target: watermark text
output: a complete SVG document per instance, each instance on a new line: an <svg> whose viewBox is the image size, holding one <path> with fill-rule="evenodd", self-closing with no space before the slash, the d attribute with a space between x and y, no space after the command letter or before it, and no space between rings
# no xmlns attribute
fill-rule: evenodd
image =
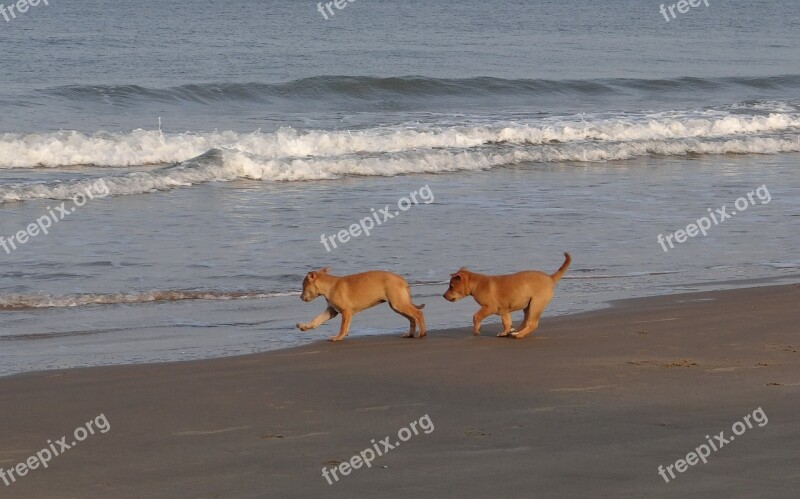
<svg viewBox="0 0 800 499"><path fill-rule="evenodd" d="M49 0L19 0L12 3L7 7L3 4L0 4L0 15L4 18L7 23L17 18L17 15L26 13L30 7L36 7L42 4L49 6Z"/></svg>
<svg viewBox="0 0 800 499"><path fill-rule="evenodd" d="M85 189L84 193L79 193L72 198L72 202L73 206L67 206L67 202L63 202L55 208L48 206L46 214L38 217L34 223L30 223L26 228L15 233L9 236L4 236L0 235L0 246L8 254L17 249L18 245L23 245L33 238L41 234L47 235L51 227L55 224L64 219L79 208L85 205L88 200L98 198L106 197L109 193L109 188L102 178Z"/></svg>
<svg viewBox="0 0 800 499"><path fill-rule="evenodd" d="M698 464L701 460L703 464L708 462L707 458L711 455L712 449L715 453L728 444L735 440L735 437L744 434L748 429L752 429L754 426L751 419L761 427L765 426L768 422L767 416L760 406L751 414L747 414L742 421L738 421L732 425L732 431L734 435L726 437L724 431L720 432L712 438L708 435L704 436L709 444L703 443L691 452L687 454L685 459L679 459L673 464L667 466L659 465L658 470L659 475L668 483L676 478L675 470L679 473L685 472L689 467Z"/></svg>
<svg viewBox="0 0 800 499"><path fill-rule="evenodd" d="M360 469L363 465L370 469L373 461L377 458L400 446L402 442L407 442L414 436L419 434L421 429L426 434L430 434L435 430L434 425L429 415L426 414L417 420L412 422L406 427L401 428L397 434L397 440L393 441L392 437L388 436L378 442L374 439L371 440L372 446L365 449L358 454L352 456L350 460L338 464L338 466L332 468L322 467L322 477L331 485L340 479L339 474L343 476L349 475L354 469Z"/></svg>
<svg viewBox="0 0 800 499"><path fill-rule="evenodd" d="M723 205L720 209L707 209L710 217L704 216L696 220L696 223L691 223L684 229L678 230L665 236L658 233L657 240L665 253L674 248L673 238L676 243L683 243L699 234L706 236L711 227L719 225L725 221L746 210L751 206L756 206L756 197L762 205L768 204L772 199L766 184L762 186L742 197L737 198L733 205L736 209L728 213L727 205Z"/></svg>
<svg viewBox="0 0 800 499"><path fill-rule="evenodd" d="M429 186L425 186L400 199L397 204L398 210L392 211L389 204L381 209L376 210L372 207L370 216L366 217L351 225L346 230L342 229L338 233L331 235L322 234L320 240L328 253L337 247L337 238L340 244L345 244L352 238L360 237L362 234L369 236L374 228L397 216L402 212L408 211L413 206L418 205L421 201L425 204L431 204L434 200L434 195Z"/></svg>
<svg viewBox="0 0 800 499"><path fill-rule="evenodd" d="M53 458L76 446L80 442L84 441L90 436L95 435L97 430L102 434L106 433L112 428L105 415L101 414L73 431L71 443L67 443L68 437L64 436L54 441L47 439L47 447L43 448L23 461L7 469L0 467L0 480L7 486L11 486L20 478L26 476L29 472L39 468L46 469Z"/></svg>
<svg viewBox="0 0 800 499"><path fill-rule="evenodd" d="M689 12L690 7L697 8L703 3L709 8L709 4L708 0L679 0L677 3L669 5L668 7L661 3L659 10L664 17L667 23L671 21L670 16L666 15L668 10L673 20L677 18L675 11L677 9L679 13L684 14Z"/></svg>

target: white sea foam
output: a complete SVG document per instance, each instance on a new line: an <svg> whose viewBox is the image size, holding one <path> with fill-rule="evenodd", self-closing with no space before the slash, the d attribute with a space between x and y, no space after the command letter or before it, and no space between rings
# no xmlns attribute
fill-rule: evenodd
<svg viewBox="0 0 800 499"><path fill-rule="evenodd" d="M94 305L133 304L157 302L193 300L222 300L245 299L258 299L299 295L299 292L229 291L208 290L204 291L164 290L156 290L146 292L134 293L90 294L54 295L40 294L24 295L18 294L0 295L0 310L28 309L33 308L58 308Z"/></svg>
<svg viewBox="0 0 800 499"><path fill-rule="evenodd" d="M605 117L551 117L524 123L473 124L451 127L378 128L360 131L297 131L288 127L273 133L240 134L233 132L195 133L164 135L160 132L139 130L126 134L98 133L90 136L75 132L24 135L14 134L0 135L0 167L19 169L35 166L57 167L85 164L119 167L168 163L158 168L140 168L130 173L118 173L101 176L112 195L142 194L217 181L243 179L286 181L334 179L350 175L379 176L480 170L523 163L570 162L597 162L629 159L651 155L678 156L690 154L771 154L800 151L800 115L793 113L774 113L767 115L736 115L723 111L709 110L691 113L676 112ZM0 185L0 202L71 198L99 179L93 177L67 181L33 181Z"/></svg>
<svg viewBox="0 0 800 499"><path fill-rule="evenodd" d="M426 149L465 149L500 143L515 145L539 145L582 142L620 142L675 139L712 139L730 136L786 132L797 133L800 128L800 116L795 113L773 113L767 116L735 115L709 111L702 113L617 116L612 118L570 117L550 118L527 123L501 123L489 125L447 127L419 126L412 128L380 128L358 131L298 131L286 127L273 133L256 132L247 134L231 132L164 134L158 131L137 130L129 133L110 133L100 132L90 135L72 131L43 134L0 134L0 168L22 168L88 165L123 167L177 163L189 160L213 149L231 149L269 159L301 158L361 154L396 153Z"/></svg>
<svg viewBox="0 0 800 499"><path fill-rule="evenodd" d="M270 159L236 150L215 150L180 164L153 170L101 177L112 195L126 195L168 190L215 181L230 181L240 179L275 181L294 181L334 179L350 175L376 176L482 170L523 163L572 162L598 162L629 159L651 155L677 156L691 154L772 154L784 152L800 152L800 135L783 138L742 136L723 140L690 139L654 140L622 142L595 142L534 146L497 146L478 149L450 150L423 150L373 156L312 157L301 159ZM68 199L81 192L97 179L87 179L65 182L11 184L0 187L0 203L36 199Z"/></svg>

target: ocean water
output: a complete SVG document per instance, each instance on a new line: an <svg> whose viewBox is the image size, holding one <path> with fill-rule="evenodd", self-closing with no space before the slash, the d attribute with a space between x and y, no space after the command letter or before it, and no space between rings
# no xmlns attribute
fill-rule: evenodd
<svg viewBox="0 0 800 499"><path fill-rule="evenodd" d="M424 303L429 328L468 327L477 305L469 299L451 305L442 298L449 274L462 266L491 274L534 268L555 272L569 250L575 260L546 315L591 310L613 299L775 282L800 282L800 177L800 4L789 0L709 2L666 22L656 1L421 1L355 0L325 20L314 2L265 0L113 3L96 0L50 1L0 23L0 248L0 374L77 366L195 359L284 348L336 334L338 319L311 333L292 329L325 309L323 300L303 304L298 295L305 272L328 265L339 275L375 268L397 271L410 281L416 301ZM408 323L383 305L356 317L350 335L400 334ZM658 241L723 209L730 217L680 244ZM379 225L333 248L320 241L382 211Z"/></svg>

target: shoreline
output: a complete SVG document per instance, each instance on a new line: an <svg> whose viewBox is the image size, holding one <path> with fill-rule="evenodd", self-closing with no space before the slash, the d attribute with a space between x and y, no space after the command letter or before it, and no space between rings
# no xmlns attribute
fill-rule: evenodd
<svg viewBox="0 0 800 499"><path fill-rule="evenodd" d="M800 273L782 276L703 282L688 282L674 287L698 288L690 291L677 291L631 298L615 298L602 302L589 304L589 309L549 315L546 310L542 322L559 318L579 316L626 306L626 302L647 299L654 299L701 293L721 292L740 289L779 286L788 286L800 284ZM285 352L311 345L328 343L327 339L319 338L302 344L276 348L257 352L179 360L132 362L84 366L37 369L0 375L0 380L41 373L70 371L74 370L130 366L167 365L189 362L201 362L215 360L230 359L267 354L271 352ZM428 330L428 335L455 332L468 332L471 336L471 326L467 325L469 317L465 317L464 326L433 329ZM402 333L375 333L350 336L344 341L362 341L368 338L382 338L398 336ZM499 316L490 316L484 323L484 333L499 326ZM303 334L292 328L288 334ZM517 312L514 320L516 325L520 319ZM714 287L710 290L699 290L703 287ZM406 331L404 326L397 331ZM570 280L569 275L564 278Z"/></svg>
<svg viewBox="0 0 800 499"><path fill-rule="evenodd" d="M755 487L765 496L785 496L800 484L793 466L800 453L791 443L797 438L795 397L800 393L800 348L796 328L800 284L626 299L609 308L543 320L535 336L520 340L493 337L494 324L477 337L463 328L438 331L421 340L374 336L235 357L171 363L96 367L28 373L0 379L5 419L0 431L0 468L7 469L102 413L111 430L94 435L12 485L15 497L69 496L248 497L268 489L273 496L321 496L348 497L370 495L440 497L444 494L526 496L541 494L562 496L669 497L690 494L748 497ZM657 473L658 466L671 464L705 442L704 435L717 434L760 407L769 420L667 483ZM434 428L378 458L372 467L355 470L329 486L321 474L322 467L331 468L428 414Z"/></svg>

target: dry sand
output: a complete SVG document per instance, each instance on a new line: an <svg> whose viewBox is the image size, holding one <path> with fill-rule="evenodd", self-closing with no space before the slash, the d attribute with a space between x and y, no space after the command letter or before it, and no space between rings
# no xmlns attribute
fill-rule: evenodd
<svg viewBox="0 0 800 499"><path fill-rule="evenodd" d="M112 427L108 433L94 435L8 487L0 481L0 497L548 497L796 497L800 484L800 338L798 330L800 284L640 299L617 303L607 310L543 320L535 336L521 341L494 337L497 325L475 338L468 329L432 332L423 341L384 336L325 343L249 356L172 364L124 366L35 373L0 379L0 468L10 468L53 441L103 412ZM398 431L427 413L436 430L417 436L330 486L321 475L322 466L334 466L389 435L394 442ZM731 426L761 406L770 421L764 427L755 426L667 484L657 472L707 441L704 435L731 434Z"/></svg>

